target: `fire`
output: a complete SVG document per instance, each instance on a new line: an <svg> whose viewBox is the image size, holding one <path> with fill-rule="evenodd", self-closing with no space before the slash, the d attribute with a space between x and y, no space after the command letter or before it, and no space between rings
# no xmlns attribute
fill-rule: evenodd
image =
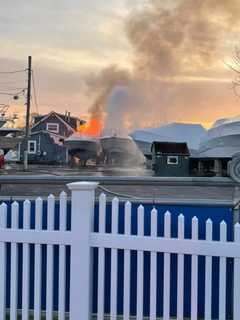
<svg viewBox="0 0 240 320"><path fill-rule="evenodd" d="M102 129L102 122L97 119L90 119L88 122L82 125L78 128L78 132L83 135L97 137L101 135Z"/></svg>

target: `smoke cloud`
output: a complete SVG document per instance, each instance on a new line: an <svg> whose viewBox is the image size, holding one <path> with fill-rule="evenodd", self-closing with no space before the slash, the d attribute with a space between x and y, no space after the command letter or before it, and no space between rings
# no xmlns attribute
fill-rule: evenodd
<svg viewBox="0 0 240 320"><path fill-rule="evenodd" d="M141 107L146 105L145 101L145 97L139 92L138 88L132 85L126 86L115 86L112 90L107 99L106 104L106 115L104 128L105 134L111 134L126 135L133 126L135 126L135 122L138 122L139 109L141 109ZM131 110L131 112L128 111Z"/></svg>
<svg viewBox="0 0 240 320"><path fill-rule="evenodd" d="M223 59L226 49L223 45L222 39L230 40L234 38L240 25L240 8L238 0L190 0L166 1L164 5L162 0L149 0L146 5L132 11L126 22L126 33L134 52L131 72L112 66L108 68L89 82L90 88L94 88L98 95L90 111L93 117L97 117L102 120L106 117L106 129L129 130L139 127L154 125L162 122L179 120L184 121L188 120L187 110L191 108L191 113L197 115L208 111L211 107L210 103L216 103L216 99L211 96L210 90L214 90L218 99L226 93L220 92L228 89L228 83L219 81L221 76L218 72L216 67Z"/></svg>
<svg viewBox="0 0 240 320"><path fill-rule="evenodd" d="M95 99L89 111L93 119L97 119L103 124L106 114L106 110L107 100L109 95L115 86L128 85L131 81L129 71L120 69L118 66L112 65L105 69L99 74L89 77L87 82L89 90L89 96L95 95Z"/></svg>

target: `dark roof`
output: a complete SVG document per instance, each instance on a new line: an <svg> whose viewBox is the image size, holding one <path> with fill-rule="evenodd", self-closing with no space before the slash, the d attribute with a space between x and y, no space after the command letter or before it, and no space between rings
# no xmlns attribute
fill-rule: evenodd
<svg viewBox="0 0 240 320"><path fill-rule="evenodd" d="M84 124L85 122L85 121L80 119L80 118L65 114L61 114L54 111L51 111L50 113L43 115L38 115L34 117L34 126L44 119L45 118L46 118L52 114L55 114L74 129L76 129L77 120L78 121L81 123L79 124Z"/></svg>
<svg viewBox="0 0 240 320"><path fill-rule="evenodd" d="M183 143L167 142L162 142L154 141L152 144L151 150L153 151L153 147L156 153L157 152L164 154L184 155L190 155L189 149L188 148L187 143Z"/></svg>
<svg viewBox="0 0 240 320"><path fill-rule="evenodd" d="M36 135L43 134L47 134L51 136L52 135L58 137L62 139L65 139L65 137L61 135L57 134L56 133L45 130L40 130L38 131L32 132L30 133L30 137Z"/></svg>

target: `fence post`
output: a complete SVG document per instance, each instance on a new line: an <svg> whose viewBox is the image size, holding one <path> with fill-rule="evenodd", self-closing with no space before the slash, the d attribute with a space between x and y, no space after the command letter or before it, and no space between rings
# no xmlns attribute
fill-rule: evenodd
<svg viewBox="0 0 240 320"><path fill-rule="evenodd" d="M91 294L91 259L90 236L92 230L94 214L94 208L95 190L97 187L98 183L92 182L77 182L75 183L71 183L67 185L71 192L71 225L72 239L73 241L71 247L71 263L70 294L70 320L80 320L78 319L90 320L91 308L91 303L92 299Z"/></svg>

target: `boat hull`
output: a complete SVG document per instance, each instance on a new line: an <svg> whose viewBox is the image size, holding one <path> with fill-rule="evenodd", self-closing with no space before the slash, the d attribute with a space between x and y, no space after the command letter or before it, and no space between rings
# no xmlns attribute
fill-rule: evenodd
<svg viewBox="0 0 240 320"><path fill-rule="evenodd" d="M199 156L205 157L220 158L231 158L236 154L240 152L240 132L239 134L227 135L213 138L202 142L199 149Z"/></svg>
<svg viewBox="0 0 240 320"><path fill-rule="evenodd" d="M104 160L106 164L121 165L128 165L135 166L144 163L145 159L143 155L138 148L135 142L130 138L121 137L117 137L113 136L115 137L104 137L100 139L101 145L102 147Z"/></svg>
<svg viewBox="0 0 240 320"><path fill-rule="evenodd" d="M93 140L66 140L65 143L64 143L68 150L69 155L73 157L75 157L82 161L86 161L90 160L97 161L101 154L101 147L99 143L97 141Z"/></svg>

